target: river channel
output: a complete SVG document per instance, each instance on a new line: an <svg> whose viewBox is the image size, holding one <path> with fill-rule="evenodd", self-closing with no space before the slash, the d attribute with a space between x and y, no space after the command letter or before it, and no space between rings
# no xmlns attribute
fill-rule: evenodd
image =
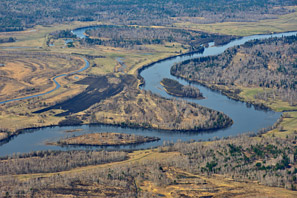
<svg viewBox="0 0 297 198"><path fill-rule="evenodd" d="M200 85L191 83L200 89L206 99L201 100L185 99L191 102L194 102L206 107L223 112L232 118L234 123L231 127L210 132L189 133L179 132L142 129L134 129L100 125L89 125L62 127L49 127L31 130L25 130L23 133L0 145L0 156L9 155L16 153L25 153L40 150L62 150L85 149L104 149L108 150L129 149L142 149L154 147L162 145L164 141L175 142L179 140L183 141L198 140L207 140L216 137L226 137L249 132L256 132L263 128L273 125L282 114L275 112L256 109L256 108L245 103L233 100L217 92ZM175 77L170 74L170 69L174 63L194 58L205 56L217 55L223 52L228 48L241 44L254 39L262 39L272 37L278 37L296 35L297 32L284 33L264 35L259 35L249 36L234 40L227 44L222 46L214 46L210 45L202 54L185 55L166 60L153 64L139 74L145 79L145 84L141 88L160 95L167 98L175 98L166 93L159 82L164 78L169 78L177 80L183 84L190 84L186 81ZM155 136L162 139L157 142L153 142L136 145L109 147L64 147L45 145L46 141L56 141L61 138L70 137L73 135L79 135L96 132L113 132L133 134L147 136ZM89 28L81 28L72 32L82 38L83 33ZM64 131L71 130L75 130L79 129L78 131L71 133Z"/></svg>

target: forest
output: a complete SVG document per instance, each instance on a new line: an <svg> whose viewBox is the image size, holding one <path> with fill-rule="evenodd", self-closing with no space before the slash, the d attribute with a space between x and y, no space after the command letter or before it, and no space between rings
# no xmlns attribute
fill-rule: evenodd
<svg viewBox="0 0 297 198"><path fill-rule="evenodd" d="M180 97L194 98L198 99L202 99L204 98L203 95L198 88L191 86L185 86L181 84L177 81L172 79L164 78L161 82L161 84L164 88L165 90L168 94Z"/></svg>
<svg viewBox="0 0 297 198"><path fill-rule="evenodd" d="M127 158L127 153L119 151L119 152L92 151L70 151L66 152L60 151L37 151L32 153L22 154L16 154L12 156L6 157L1 157L0 168L1 175L18 174L41 173L47 173L63 171L72 169L78 167L99 164L107 163L117 161L121 161Z"/></svg>
<svg viewBox="0 0 297 198"><path fill-rule="evenodd" d="M207 194L209 196L217 195L223 196L246 195L266 195L267 191L249 192L249 188L253 188L255 180L265 186L280 187L295 190L297 186L297 173L296 164L297 160L296 135L290 135L285 138L265 137L258 139L251 134L230 138L226 138L209 142L190 142L166 143L154 151L142 151L138 152L145 159L135 158L136 153L96 151L39 152L22 155L17 155L0 160L3 175L0 178L0 190L3 196L40 196L45 197L62 196L95 196L102 197L106 196L117 197L157 197L159 193L149 189L147 185L157 186L171 191L172 195L179 197L186 195L191 195L195 197ZM216 178L219 182L218 174L231 178L227 186L220 186L207 178ZM77 171L61 172L59 171L77 167L88 164L99 164L98 168L94 167L90 169L77 169ZM17 179L6 174L16 174L20 176L25 173L40 173L39 177L27 175L27 179ZM236 187L231 187L231 180L250 186L243 189L245 194ZM122 164L113 164L112 161L122 161ZM52 171L51 175L40 174ZM154 154L155 158L144 157ZM185 184L191 185L191 188L186 188ZM103 163L111 163L106 167ZM262 189L267 188L262 185Z"/></svg>
<svg viewBox="0 0 297 198"><path fill-rule="evenodd" d="M80 0L66 0L62 1L50 0L42 0L30 1L16 0L12 4L10 0L2 0L0 3L0 31L13 31L20 30L37 25L48 25L56 23L75 21L100 21L109 22L114 24L137 25L164 25L173 24L174 18L181 17L191 17L197 23L209 23L229 21L257 21L263 19L272 19L279 15L286 14L294 11L284 7L285 6L295 5L294 1L290 0L271 0L267 1L241 0L232 1L228 0L217 0L213 1L203 0L190 0L186 1L178 0L157 0L153 1L137 0Z"/></svg>
<svg viewBox="0 0 297 198"><path fill-rule="evenodd" d="M176 42L182 44L185 49L189 49L189 51L197 51L201 50L201 46L202 44L206 45L210 42L215 42L216 45L221 45L227 43L236 38L236 36L221 35L215 34L209 34L202 32L190 30L177 29L169 28L153 28L149 27L129 26L103 25L100 25L93 29L85 31L88 37L80 41L81 45L82 44L94 45L93 44L127 48L132 48L136 45L165 44L167 42L172 43Z"/></svg>
<svg viewBox="0 0 297 198"><path fill-rule="evenodd" d="M297 77L297 55L297 36L289 36L291 37L275 38L271 38L263 40L255 40L248 42L243 45L226 50L222 55L214 56L204 57L187 61L177 64L171 68L171 74L189 79L190 80L210 85L221 85L230 87L234 89L241 88L238 86L249 87L256 87L267 88L266 92L257 94L255 97L263 100L278 99L287 102L292 106L296 105L297 97ZM238 90L237 94L241 92Z"/></svg>

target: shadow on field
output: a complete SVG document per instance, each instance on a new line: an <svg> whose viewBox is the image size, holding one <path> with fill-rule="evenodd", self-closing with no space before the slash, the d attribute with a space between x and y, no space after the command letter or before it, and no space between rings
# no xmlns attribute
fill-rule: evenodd
<svg viewBox="0 0 297 198"><path fill-rule="evenodd" d="M75 83L77 84L89 85L86 90L70 99L57 104L34 112L35 113L41 113L53 109L62 109L67 111L56 115L57 116L66 116L70 114L79 112L87 109L94 104L100 102L100 101L113 96L119 93L123 90L125 86L130 86L136 83L136 78L131 75L123 75L119 77L115 77L114 75L109 75L105 76L87 77Z"/></svg>

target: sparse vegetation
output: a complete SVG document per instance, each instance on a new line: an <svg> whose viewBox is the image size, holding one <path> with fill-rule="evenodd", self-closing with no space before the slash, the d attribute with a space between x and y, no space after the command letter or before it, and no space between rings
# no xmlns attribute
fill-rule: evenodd
<svg viewBox="0 0 297 198"><path fill-rule="evenodd" d="M35 25L49 25L55 23L67 22L76 20L81 21L103 21L116 24L145 25L167 25L172 23L175 18L193 21L196 23L209 23L229 21L256 21L266 19L273 19L280 15L286 14L293 11L285 6L296 6L296 2L289 0L273 0L265 1L239 0L235 1L221 0L212 1L202 0L175 1L169 0L157 1L151 2L134 0L120 1L111 1L107 0L97 1L83 0L79 1L75 0L56 1L52 0L48 1L40 0L34 2L34 5L30 2L18 0L13 4L8 0L3 0L0 5L1 15L3 16L0 21L0 31L21 30L25 27L31 27ZM108 9L108 15L106 12Z"/></svg>
<svg viewBox="0 0 297 198"><path fill-rule="evenodd" d="M57 145L61 146L68 145L91 146L117 146L121 145L138 144L160 140L160 138L156 137L141 136L132 134L116 133L104 132L106 133L95 133L76 136L64 139L61 139L56 142L47 142L47 144L52 145Z"/></svg>
<svg viewBox="0 0 297 198"><path fill-rule="evenodd" d="M124 127L149 128L168 130L177 130L194 131L209 130L227 127L232 125L233 121L227 116L222 113L194 104L188 103L184 101L172 100L166 99L148 92L140 91L137 87L137 81L135 77L131 75L122 75L118 78L113 75L104 75L106 76L88 77L76 83L81 84L85 84L89 85L85 91L70 99L49 107L37 111L34 113L41 113L55 109L62 109L66 111L56 115L63 116L84 111L76 116L69 116L60 122L60 125L71 125L85 123L99 123L117 125ZM84 103L80 103L83 99Z"/></svg>
<svg viewBox="0 0 297 198"><path fill-rule="evenodd" d="M285 139L273 137L259 139L252 137L244 136L211 142L178 143L166 145L155 150L136 151L128 154L129 158L123 161L78 168L60 172L47 173L40 170L45 168L39 165L36 170L32 168L29 172L39 174L22 174L26 169L26 162L46 159L49 165L54 161L56 171L63 167L63 163L56 163L56 156L65 155L71 158L65 158L71 162L84 152L72 152L72 156L65 152L51 153L41 152L34 158L28 158L24 156L18 156L11 158L2 158L1 163L7 164L4 174L18 173L15 177L3 174L0 178L0 188L3 196L8 191L10 195L50 196L102 196L129 197L137 195L139 197L155 197L161 194L165 196L170 194L178 197L187 195L191 197L212 196L263 196L292 197L296 196L296 192L283 189L276 187L281 187L294 190L296 186L296 135L290 135ZM91 153L108 156L120 156L120 153L98 152ZM66 160L59 158L61 162Z"/></svg>
<svg viewBox="0 0 297 198"><path fill-rule="evenodd" d="M192 131L209 130L226 127L230 126L233 122L229 117L222 113L200 106L196 104L183 101L166 99L149 92L141 92L137 89L131 87L126 91L94 105L87 111L85 115L89 115L88 119L92 118L90 122L93 123L101 123L114 124L126 127L137 127L161 129L172 130L179 130ZM87 119L83 115L81 119Z"/></svg>
<svg viewBox="0 0 297 198"><path fill-rule="evenodd" d="M140 82L136 77L138 69L155 61L188 52L201 51L212 41L217 45L225 44L238 36L296 30L296 2L291 0L235 0L190 0L186 1L158 0L154 1L134 0L66 0L60 1L50 0L22 1L0 0L0 101L45 92L53 87L52 78L57 75L74 71L84 66L80 55L91 61L88 71L59 79L62 88L45 96L0 105L0 141L22 132L18 129L53 125L106 124L119 126L191 131L209 130L228 127L233 121L223 113L180 100L169 100L137 88ZM258 136L250 135L203 142L164 142L164 146L155 149L129 152L83 151L40 151L0 158L0 197L259 197L296 197L297 179L296 121L297 117L296 111L284 113L281 119L273 126L263 130ZM296 110L296 36L277 39L256 40L228 50L220 56L201 58L175 65L172 70L174 74L219 90L233 98L266 105L277 111ZM102 132L100 145L105 144L117 145L152 140L148 137ZM202 98L199 90L183 86L169 79L164 79L162 83L169 94ZM61 140L57 144L78 144L97 145L98 136L93 134ZM85 39L76 38L71 29L97 25L97 29L89 30ZM73 40L65 44L67 37Z"/></svg>
<svg viewBox="0 0 297 198"><path fill-rule="evenodd" d="M81 59L81 58L68 55L64 54L59 54L39 52L4 52L2 51L0 56L1 58L1 62L5 65L0 68L0 83L1 81L0 90L0 101L14 98L18 98L37 93L43 92L48 89L53 88L54 85L51 78L60 74L67 73L77 70L85 65Z"/></svg>
<svg viewBox="0 0 297 198"><path fill-rule="evenodd" d="M296 187L296 183L291 179L294 175L294 164L296 164L295 153L296 135L290 135L289 139L273 138L263 138L259 139L249 138L245 136L228 140L222 140L211 142L206 145L202 143L185 144L181 143L175 145L177 150L188 156L191 164L193 164L193 172L201 174L228 174L236 180L256 180L268 186L274 186L285 187L289 189L293 189Z"/></svg>
<svg viewBox="0 0 297 198"><path fill-rule="evenodd" d="M1 175L21 174L42 173L51 173L64 171L69 170L80 167L91 165L95 165L113 162L117 161L121 161L127 159L127 153L119 151L119 152L92 151L66 151L68 152L60 151L38 151L30 153L27 154L15 155L7 157L1 157L0 162Z"/></svg>
<svg viewBox="0 0 297 198"><path fill-rule="evenodd" d="M160 27L155 28L151 27L127 26L104 25L100 25L93 29L91 29L86 31L86 34L90 36L80 41L82 44L111 46L116 47L137 49L141 45L152 45L156 44L159 45L169 43L181 43L186 50L191 51L200 51L203 49L202 44L206 45L210 42L214 42L218 45L222 44L227 43L231 40L237 38L233 36L209 34L197 31L190 31L181 29Z"/></svg>

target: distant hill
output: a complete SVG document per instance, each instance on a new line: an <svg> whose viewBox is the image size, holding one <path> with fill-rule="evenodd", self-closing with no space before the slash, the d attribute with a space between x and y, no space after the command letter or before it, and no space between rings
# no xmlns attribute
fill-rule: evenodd
<svg viewBox="0 0 297 198"><path fill-rule="evenodd" d="M288 0L270 0L266 1L262 0L258 1L250 0L210 0L156 0L152 1L140 0L65 0L61 1L51 0L27 0L29 1L17 0L13 1L9 0L0 0L0 31L9 31L22 30L27 27L31 27L38 24L42 25L46 25L76 20L83 21L98 21L111 22L115 24L156 25L169 25L174 23L174 18L179 17L191 17L198 23L207 23L229 21L255 21L263 19L275 18L279 15L286 14L294 11L284 6L288 6L297 5L296 1Z"/></svg>

